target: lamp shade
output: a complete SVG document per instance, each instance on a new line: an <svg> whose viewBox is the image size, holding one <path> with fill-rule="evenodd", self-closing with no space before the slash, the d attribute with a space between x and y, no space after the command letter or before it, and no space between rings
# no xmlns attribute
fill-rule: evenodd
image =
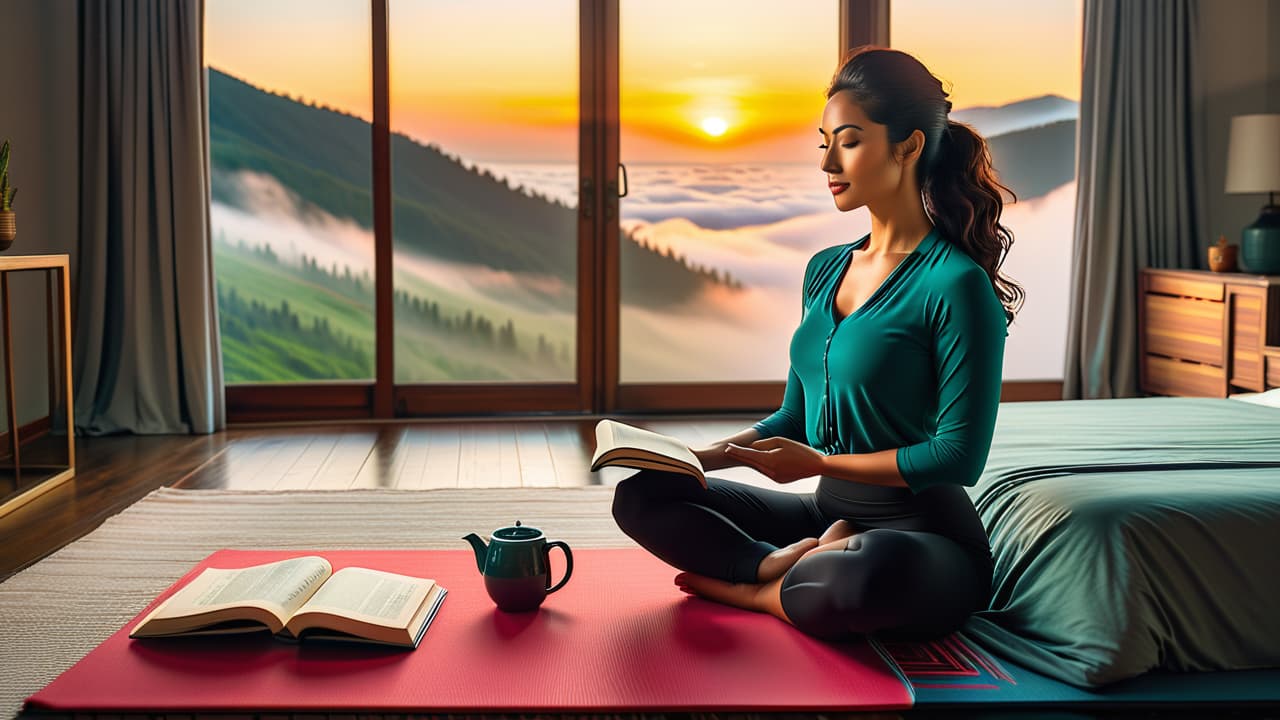
<svg viewBox="0 0 1280 720"><path fill-rule="evenodd" d="M1266 193L1280 191L1280 114L1251 114L1233 117L1230 131L1225 192L1230 193Z"/></svg>

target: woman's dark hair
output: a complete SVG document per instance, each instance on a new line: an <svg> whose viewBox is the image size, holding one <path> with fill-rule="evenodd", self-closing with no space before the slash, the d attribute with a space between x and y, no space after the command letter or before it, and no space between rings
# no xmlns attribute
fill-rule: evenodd
<svg viewBox="0 0 1280 720"><path fill-rule="evenodd" d="M827 91L827 98L846 90L871 120L887 126L890 143L902 142L917 128L926 139L916 170L926 209L945 237L960 248L986 271L1005 310L1006 322L1010 323L1026 297L1022 287L999 272L1013 242L1013 233L999 221L1003 206L1002 190L1016 201L1013 192L996 179L988 146L983 137L971 127L947 118L952 106L940 82L921 62L905 52L866 45L853 50L846 56Z"/></svg>

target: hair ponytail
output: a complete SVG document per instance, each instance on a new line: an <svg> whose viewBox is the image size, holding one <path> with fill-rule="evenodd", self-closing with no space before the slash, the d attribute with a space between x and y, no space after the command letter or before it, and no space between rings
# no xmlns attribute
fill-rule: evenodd
<svg viewBox="0 0 1280 720"><path fill-rule="evenodd" d="M836 73L827 91L828 99L837 92L849 91L871 120L887 126L890 143L902 142L917 128L925 135L925 146L916 167L925 208L944 236L985 270L1004 309L1007 323L1011 322L1025 300L1025 291L1015 282L999 272L1014 240L1012 232L999 222L1004 205L1002 190L1016 200L1011 190L997 181L987 143L971 126L949 120L951 104L940 82L916 58L897 50L866 46L852 50Z"/></svg>
<svg viewBox="0 0 1280 720"><path fill-rule="evenodd" d="M1014 240L1012 232L999 222L1004 203L1002 191L1016 201L1015 193L997 180L987 144L983 137L968 125L948 120L933 167L922 178L922 192L926 209L943 234L981 266L991 279L996 295L1005 309L1006 322L1010 324L1026 297L1023 288L999 272Z"/></svg>

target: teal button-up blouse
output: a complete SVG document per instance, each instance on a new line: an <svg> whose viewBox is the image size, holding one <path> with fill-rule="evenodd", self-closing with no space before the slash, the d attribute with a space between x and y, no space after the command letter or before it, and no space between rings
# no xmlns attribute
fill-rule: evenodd
<svg viewBox="0 0 1280 720"><path fill-rule="evenodd" d="M805 443L827 455L865 453L897 448L898 469L914 493L940 483L976 484L990 448L1000 394L1004 344L1007 334L1004 310L985 271L964 252L940 236L936 227L886 278L861 307L841 319L834 298L853 254L868 242L869 234L854 243L826 248L811 258L804 277L802 319L789 344L791 367L781 408L754 426L762 437L781 436Z"/></svg>

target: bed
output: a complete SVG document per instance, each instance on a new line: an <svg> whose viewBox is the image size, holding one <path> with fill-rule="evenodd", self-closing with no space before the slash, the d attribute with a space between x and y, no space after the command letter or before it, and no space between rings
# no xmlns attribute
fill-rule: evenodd
<svg viewBox="0 0 1280 720"><path fill-rule="evenodd" d="M993 651L1044 674L1081 687L1094 688L1153 670L1196 671L1280 666L1280 407L1267 406L1279 398L1269 393L1242 402L1236 399L1150 398L1002 404L987 468L970 495L991 537L996 565L991 608L968 621L965 633Z"/></svg>

